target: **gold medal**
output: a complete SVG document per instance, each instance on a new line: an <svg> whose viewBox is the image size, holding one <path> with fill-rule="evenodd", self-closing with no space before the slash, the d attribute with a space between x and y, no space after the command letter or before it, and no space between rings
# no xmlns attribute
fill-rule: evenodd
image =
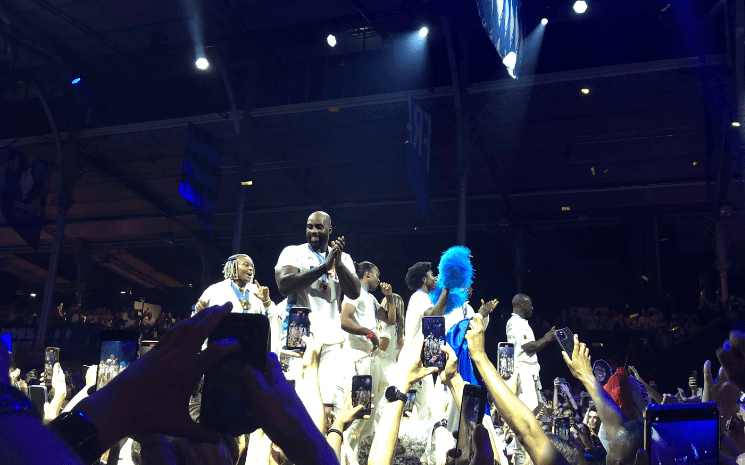
<svg viewBox="0 0 745 465"><path fill-rule="evenodd" d="M325 293L329 292L330 288L327 282L325 281L321 281L320 285L319 283L319 288L320 292Z"/></svg>
<svg viewBox="0 0 745 465"><path fill-rule="evenodd" d="M248 300L241 300L241 305L243 309L247 311L250 310L251 306L251 305Z"/></svg>

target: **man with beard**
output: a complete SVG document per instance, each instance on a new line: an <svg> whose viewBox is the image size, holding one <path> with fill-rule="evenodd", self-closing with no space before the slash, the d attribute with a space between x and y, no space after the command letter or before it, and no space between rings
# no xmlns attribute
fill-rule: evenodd
<svg viewBox="0 0 745 465"><path fill-rule="evenodd" d="M306 244L288 246L282 252L275 267L275 279L280 293L288 298L288 307L305 307L311 310L313 317L313 323L310 329L316 339L324 342L319 365L319 376L322 398L325 404L332 403L337 379L337 369L341 363L339 359L343 337L340 314L343 296L353 299L359 298L361 290L360 282L354 271L354 264L350 256L344 252L345 244L344 236L339 237L329 245L329 236L332 231L331 219L328 214L318 211L310 215L306 224Z"/></svg>

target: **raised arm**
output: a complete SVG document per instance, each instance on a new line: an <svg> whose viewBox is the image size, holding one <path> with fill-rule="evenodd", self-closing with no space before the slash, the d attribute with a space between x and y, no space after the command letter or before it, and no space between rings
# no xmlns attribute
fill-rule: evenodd
<svg viewBox="0 0 745 465"><path fill-rule="evenodd" d="M284 297L298 292L309 287L314 282L321 278L327 271L327 266L330 266L329 260L333 260L333 254L329 254L329 256L322 266L317 267L301 273L297 268L290 266L284 266L275 270L275 279L279 291Z"/></svg>
<svg viewBox="0 0 745 465"><path fill-rule="evenodd" d="M481 374L484 382L492 397L499 412L515 433L517 438L525 448L535 464L540 465L567 464L567 462L546 436L535 416L519 399L505 383L499 375L496 369L487 357L484 347L484 334L485 330L480 315L476 315L471 320L466 336L468 347L472 362Z"/></svg>
<svg viewBox="0 0 745 465"><path fill-rule="evenodd" d="M603 388L599 381L595 377L592 368L591 360L589 354L589 350L584 343L580 343L577 335L574 335L574 348L571 361L565 351L562 351L562 355L573 376L582 382L582 383L594 402L599 416L606 429L609 437L613 437L617 429L623 425L628 419L615 402Z"/></svg>
<svg viewBox="0 0 745 465"><path fill-rule="evenodd" d="M662 395L661 395L642 379L637 370L633 366L629 366L629 370L632 375L643 385L647 392L649 396L655 403L660 404L662 403L663 399Z"/></svg>
<svg viewBox="0 0 745 465"><path fill-rule="evenodd" d="M342 261L343 253L345 246L345 239L343 235L336 240L331 242L333 248L329 254L330 257L333 256L335 261L335 268L343 294L351 299L355 299L359 298L361 290L361 284L354 270L354 266L348 268Z"/></svg>
<svg viewBox="0 0 745 465"><path fill-rule="evenodd" d="M380 287L385 297L384 300L385 304L378 309L378 317L387 324L392 325L396 324L396 314L397 312L394 300L392 296L392 288L390 284L385 283L381 283Z"/></svg>
<svg viewBox="0 0 745 465"><path fill-rule="evenodd" d="M537 353L543 350L550 342L554 341L556 328L552 327L543 337L536 341L532 341L527 343L522 344L522 348L530 357Z"/></svg>
<svg viewBox="0 0 745 465"><path fill-rule="evenodd" d="M445 288L441 294L436 304L432 307L424 312L424 316L443 316L446 309L447 302L449 294L449 288Z"/></svg>

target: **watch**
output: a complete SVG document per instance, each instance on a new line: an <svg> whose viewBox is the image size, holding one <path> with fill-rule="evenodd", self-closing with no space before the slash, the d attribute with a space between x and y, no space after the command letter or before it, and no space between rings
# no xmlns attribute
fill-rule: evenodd
<svg viewBox="0 0 745 465"><path fill-rule="evenodd" d="M443 419L434 424L433 433L434 435L434 431L439 427L443 427L446 428L448 427L448 423L447 419Z"/></svg>
<svg viewBox="0 0 745 465"><path fill-rule="evenodd" d="M83 413L75 411L62 413L48 424L48 428L69 448L86 464L92 464L97 463L103 453L98 438L98 431L96 427Z"/></svg>
<svg viewBox="0 0 745 465"><path fill-rule="evenodd" d="M6 384L0 384L0 415L12 413L28 413L40 419L40 414L26 396L21 391L16 388Z"/></svg>
<svg viewBox="0 0 745 465"><path fill-rule="evenodd" d="M385 390L385 395L386 399L390 402L398 401L407 402L407 396L400 391L394 386L390 386Z"/></svg>

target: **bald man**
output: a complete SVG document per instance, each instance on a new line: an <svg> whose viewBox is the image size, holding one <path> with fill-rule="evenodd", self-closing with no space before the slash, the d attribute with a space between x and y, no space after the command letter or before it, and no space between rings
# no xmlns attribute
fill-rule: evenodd
<svg viewBox="0 0 745 465"><path fill-rule="evenodd" d="M323 402L328 404L333 402L337 374L335 369L340 365L339 354L343 337L340 315L343 296L353 299L359 298L361 290L360 282L356 274L353 259L344 251L346 239L342 236L329 243L329 237L333 229L329 215L318 210L309 216L306 226L306 244L289 246L283 250L275 267L275 278L280 293L288 298L287 307L303 307L310 308L312 321L311 330L315 338L326 344L322 350L319 368L319 377Z"/></svg>

